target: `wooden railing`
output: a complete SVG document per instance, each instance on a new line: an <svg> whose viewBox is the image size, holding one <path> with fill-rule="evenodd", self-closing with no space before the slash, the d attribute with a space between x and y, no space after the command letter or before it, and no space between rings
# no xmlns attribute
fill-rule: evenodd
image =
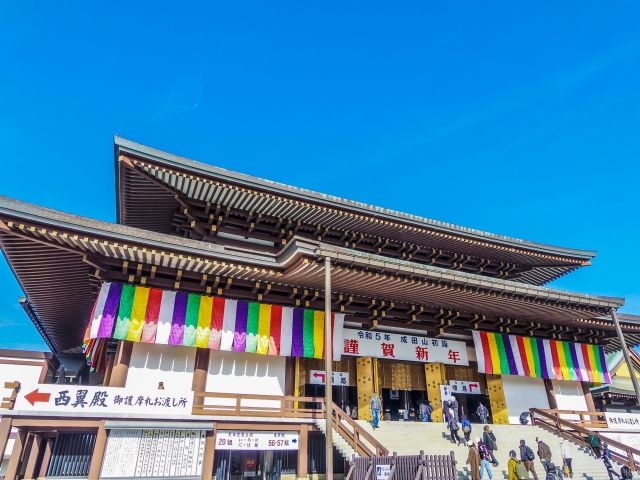
<svg viewBox="0 0 640 480"><path fill-rule="evenodd" d="M628 466L633 471L640 471L640 451L610 438L592 429L597 428L607 428L607 423L602 412L583 412L567 410L545 410L530 408L532 423L588 449L592 449L588 440L590 435L595 435L601 442L615 448L611 451L613 459L617 462ZM576 420L565 418L568 416L578 416Z"/></svg>
<svg viewBox="0 0 640 480"><path fill-rule="evenodd" d="M277 396L245 394L239 394L208 392L195 392L194 397L193 415L216 415L223 416L289 418L312 419L324 419L324 399L319 397Z"/></svg>
<svg viewBox="0 0 640 480"><path fill-rule="evenodd" d="M357 455L368 458L388 455L389 451L369 433L334 403L332 410L332 417L334 429L351 447Z"/></svg>
<svg viewBox="0 0 640 480"><path fill-rule="evenodd" d="M194 397L194 404L192 412L195 415L209 415L239 417L253 417L307 419L320 420L325 419L325 402L323 397L274 396L262 395L207 392L195 392ZM361 426L350 417L334 403L332 411L332 416L334 429L351 447L357 455L369 458L376 456L388 456L388 450Z"/></svg>

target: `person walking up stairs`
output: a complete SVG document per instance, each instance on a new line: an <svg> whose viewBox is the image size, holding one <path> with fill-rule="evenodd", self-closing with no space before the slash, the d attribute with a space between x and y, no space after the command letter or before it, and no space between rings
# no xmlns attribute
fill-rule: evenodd
<svg viewBox="0 0 640 480"><path fill-rule="evenodd" d="M524 464L527 469L533 476L533 480L539 480L534 465L535 455L533 451L526 443L524 439L522 439L519 446L520 452L520 459Z"/></svg>
<svg viewBox="0 0 640 480"><path fill-rule="evenodd" d="M518 460L516 453L513 449L509 452L508 469L508 480L530 480L529 477L528 472L522 461Z"/></svg>

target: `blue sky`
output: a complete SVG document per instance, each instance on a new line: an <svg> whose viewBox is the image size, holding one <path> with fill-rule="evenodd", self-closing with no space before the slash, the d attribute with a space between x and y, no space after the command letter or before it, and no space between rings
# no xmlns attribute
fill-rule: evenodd
<svg viewBox="0 0 640 480"><path fill-rule="evenodd" d="M640 5L636 2L538 2L524 5L513 2L229 2L225 4L141 2L1 2L0 6L0 194L107 221L114 221L113 134L209 163L320 191L471 227L541 242L599 251L593 265L555 282L554 287L628 298L625 312L640 313L640 286L636 264L640 223L638 216L640 126ZM45 345L16 302L21 292L4 260L0 264L0 347L41 348Z"/></svg>

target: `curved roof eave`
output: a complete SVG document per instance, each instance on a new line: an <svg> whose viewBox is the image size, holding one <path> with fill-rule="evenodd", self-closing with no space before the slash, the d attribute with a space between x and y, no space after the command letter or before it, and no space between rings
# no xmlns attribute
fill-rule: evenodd
<svg viewBox="0 0 640 480"><path fill-rule="evenodd" d="M400 222L416 227L427 228L448 234L490 242L515 248L522 248L542 253L570 257L586 262L595 257L597 252L592 250L574 249L533 242L456 225L367 204L280 183L206 164L172 154L125 139L116 135L114 139L115 145L116 170L120 151L143 157L171 168L190 171L195 174L205 176L262 190L275 194L339 209L347 210L357 214L371 216L391 221ZM117 192L117 218L120 223L121 210L119 192Z"/></svg>
<svg viewBox="0 0 640 480"><path fill-rule="evenodd" d="M302 256L318 258L327 257L348 262L358 266L378 269L387 273L394 271L403 275L409 274L463 286L494 288L501 291L570 303L587 304L617 308L624 304L624 298L590 295L525 284L502 279L489 278L470 273L455 271L427 265L418 265L404 260L394 259L375 254L371 254L319 242L296 238L277 253L273 254L214 244L207 242L151 232L146 230L92 219L42 207L5 197L0 196L0 214L61 228L66 228L102 237L108 237L121 241L178 251L189 254L286 271L287 266Z"/></svg>

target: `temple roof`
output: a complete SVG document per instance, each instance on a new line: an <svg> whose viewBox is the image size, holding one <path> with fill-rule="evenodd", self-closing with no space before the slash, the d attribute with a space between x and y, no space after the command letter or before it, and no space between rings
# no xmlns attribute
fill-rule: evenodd
<svg viewBox="0 0 640 480"><path fill-rule="evenodd" d="M118 223L163 233L170 233L213 241L223 231L261 239L268 245L279 247L295 236L318 239L324 242L369 252L481 275L509 279L523 283L541 285L590 263L595 251L573 249L533 242L464 227L332 196L259 178L190 160L116 137L115 142L117 213Z"/></svg>
<svg viewBox="0 0 640 480"><path fill-rule="evenodd" d="M584 341L601 342L614 335L613 324L602 315L623 304L623 299L574 293L424 265L295 237L283 247L273 252L256 248L221 245L86 218L40 207L0 196L0 245L27 298L25 307L54 352L79 346L101 280L118 281L289 305L321 306L325 256L332 260L333 305L366 328L394 326L421 330L431 335L466 334L473 328ZM640 326L623 323L626 332L640 334Z"/></svg>

